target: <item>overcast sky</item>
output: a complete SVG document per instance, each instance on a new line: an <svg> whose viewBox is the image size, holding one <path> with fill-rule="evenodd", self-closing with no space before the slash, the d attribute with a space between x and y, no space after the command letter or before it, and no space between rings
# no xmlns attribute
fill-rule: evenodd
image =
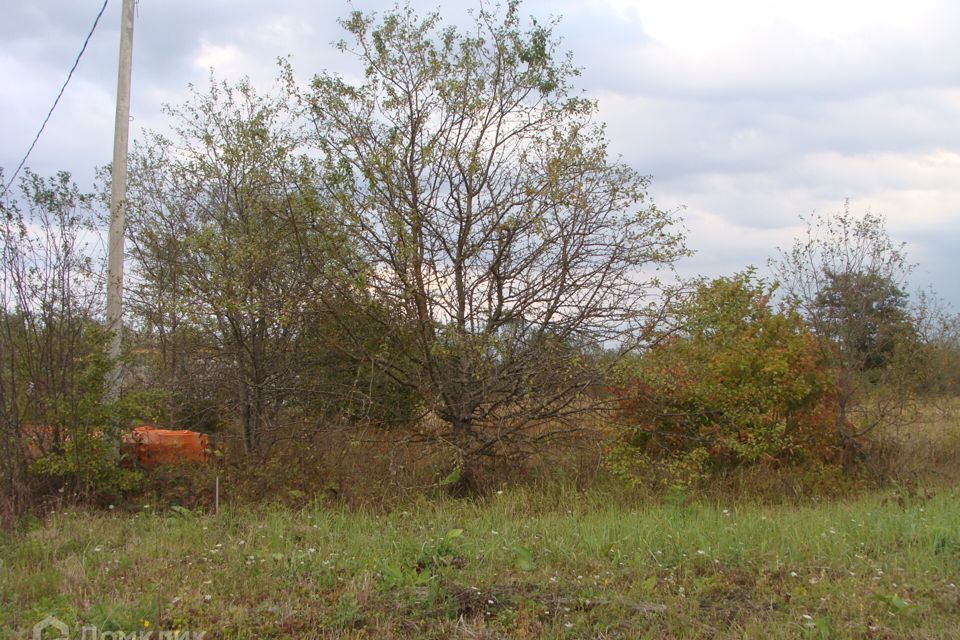
<svg viewBox="0 0 960 640"><path fill-rule="evenodd" d="M559 35L584 70L580 86L598 101L613 151L642 173L653 175L652 195L661 208L681 208L695 257L684 263L684 273L729 274L753 263L765 271L766 258L800 232L799 214L837 211L848 197L853 211L884 214L894 239L907 242L911 259L919 264L914 283L931 285L956 308L960 301L960 121L960 3L948 0L527 0L521 11L542 18L560 15ZM188 83L205 84L211 66L219 78L234 79L247 74L257 85L270 88L277 57L289 55L301 81L324 69L353 74L355 65L330 45L344 34L335 21L353 9L387 9L393 2L326 0L140 0L135 30L131 134L164 126L160 105L184 101ZM102 0L0 0L0 164L8 177L28 147L98 12ZM43 175L64 168L89 188L94 167L110 162L121 0L112 0L66 93L27 165ZM440 12L453 23L461 23L473 2L447 1ZM437 2L412 2L419 10L437 9Z"/></svg>

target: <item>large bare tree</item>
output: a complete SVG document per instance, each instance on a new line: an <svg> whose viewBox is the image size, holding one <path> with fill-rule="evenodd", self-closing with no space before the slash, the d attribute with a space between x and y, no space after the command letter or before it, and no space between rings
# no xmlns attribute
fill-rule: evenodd
<svg viewBox="0 0 960 640"><path fill-rule="evenodd" d="M347 230L361 251L367 267L355 276L370 297L390 309L407 338L385 358L343 330L344 348L370 360L402 384L415 389L445 426L432 435L453 445L465 482L472 482L476 463L488 455L529 453L544 439L582 428L585 412L597 409L597 390L604 372L597 354L621 354L643 345L668 296L657 274L686 252L672 215L648 203L648 179L609 156L603 127L595 122L596 104L575 91L571 82L579 73L568 55L559 55L551 26L522 20L515 1L500 11L480 10L467 31L444 26L436 13L422 17L403 7L381 16L354 13L342 22L350 38L339 46L363 64L366 78L357 85L329 73L315 77L310 98L317 143L327 161L328 187L339 190Z"/></svg>

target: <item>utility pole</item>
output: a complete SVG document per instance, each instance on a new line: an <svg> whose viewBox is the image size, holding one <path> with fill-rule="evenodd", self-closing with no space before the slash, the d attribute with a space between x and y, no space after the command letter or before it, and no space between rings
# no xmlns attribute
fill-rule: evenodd
<svg viewBox="0 0 960 640"><path fill-rule="evenodd" d="M108 354L113 361L114 365L107 392L108 399L115 399L119 396L123 374L120 362L123 321L122 313L127 166L132 58L132 44L134 20L134 0L123 0L122 9L114 143L112 168L107 285L107 300L106 313L110 338Z"/></svg>

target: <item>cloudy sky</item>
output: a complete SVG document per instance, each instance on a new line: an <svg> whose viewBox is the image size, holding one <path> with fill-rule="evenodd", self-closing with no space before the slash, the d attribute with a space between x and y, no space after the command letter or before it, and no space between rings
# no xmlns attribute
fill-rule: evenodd
<svg viewBox="0 0 960 640"><path fill-rule="evenodd" d="M562 16L558 31L584 72L580 86L598 101L613 150L639 171L653 176L652 195L662 208L682 208L694 256L683 267L685 273L728 274L752 263L761 267L778 246L787 246L800 229L799 214L838 211L848 197L853 211L884 214L893 238L908 243L909 256L919 265L914 279L917 285L931 285L956 308L960 303L960 122L960 2L940 0L527 0L522 11L538 17ZM159 106L183 101L188 83L204 83L212 67L220 78L248 77L268 89L278 56L289 55L300 80L322 69L356 74L354 63L330 46L343 35L335 20L351 11L389 8L394 2L326 0L140 0L134 38L132 134L165 125ZM101 5L102 0L0 0L0 163L9 177L34 136ZM69 169L83 186L90 186L94 167L110 162L120 0L111 1L72 82L27 165L40 173ZM474 2L447 1L440 12L453 23L462 22ZM419 10L437 9L439 3L412 1Z"/></svg>

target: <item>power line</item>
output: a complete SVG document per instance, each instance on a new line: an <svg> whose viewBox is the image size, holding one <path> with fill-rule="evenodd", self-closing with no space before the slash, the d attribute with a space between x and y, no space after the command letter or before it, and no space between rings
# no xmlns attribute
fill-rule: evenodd
<svg viewBox="0 0 960 640"><path fill-rule="evenodd" d="M17 168L4 188L0 198L5 196L20 171L26 162L44 130L60 100L76 69L87 47L108 4L109 0L104 0L91 28L85 39L81 49L76 58L58 94L30 146Z"/></svg>

